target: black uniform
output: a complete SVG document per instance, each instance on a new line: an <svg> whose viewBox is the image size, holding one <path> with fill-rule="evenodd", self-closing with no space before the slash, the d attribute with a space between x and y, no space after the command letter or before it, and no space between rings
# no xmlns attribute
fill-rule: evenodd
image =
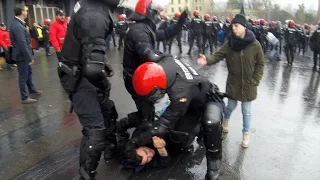
<svg viewBox="0 0 320 180"><path fill-rule="evenodd" d="M49 35L49 27L48 25L44 25L42 28L43 38L43 45L45 49L46 53L46 55L50 55L50 50Z"/></svg>
<svg viewBox="0 0 320 180"><path fill-rule="evenodd" d="M216 50L217 48L218 42L218 38L220 30L222 29L218 21L217 20L213 20L213 23L215 28L215 32L216 32L214 36L213 37L213 42Z"/></svg>
<svg viewBox="0 0 320 180"><path fill-rule="evenodd" d="M59 64L58 72L62 86L69 95L72 102L72 106L78 117L83 128L82 131L83 136L80 146L80 174L82 179L94 179L96 169L99 163L102 151L105 151L105 158L107 159L112 157L116 151L116 138L115 133L116 129L116 120L118 115L113 102L109 99L110 85L106 73L110 72L110 68L106 63L106 36L110 34L113 29L113 22L110 12L111 7L104 2L99 0L83 0L74 7L76 11L73 15L69 24L61 54L61 58Z"/></svg>
<svg viewBox="0 0 320 180"><path fill-rule="evenodd" d="M220 162L222 150L221 139L221 127L223 103L212 101L214 99L211 95L215 94L222 98L221 93L215 93L219 91L212 90L211 85L207 78L198 74L191 66L178 60L174 60L171 56L164 59L158 63L164 68L167 79L167 87L166 92L168 95L171 102L159 119L150 125L150 130L136 138L131 139L125 146L125 152L129 152L138 147L143 145L149 141L152 136L157 136L163 138L168 137L181 147L186 147L190 145L194 139L196 135L193 133L196 126L201 123L204 136L204 142L207 152L207 166L208 170L207 175L207 179L217 179L219 175L218 171L220 167ZM188 132L188 135L184 136L174 134L170 134L171 130L176 131ZM187 118L188 122L184 122ZM129 124L133 126L135 124Z"/></svg>
<svg viewBox="0 0 320 180"><path fill-rule="evenodd" d="M158 23L160 24L158 30L159 28L159 30L168 28L168 21L165 19L160 19L162 20ZM163 51L166 52L167 48L166 49L167 45L167 41L168 40L164 39L161 41L157 41L157 50L159 50L160 42L162 42L163 47Z"/></svg>
<svg viewBox="0 0 320 180"><path fill-rule="evenodd" d="M258 30L257 35L258 33L257 39L260 43L263 49L263 52L266 53L268 46L268 42L266 38L267 33L268 31L268 27L264 25L261 24L261 25L257 27L257 32Z"/></svg>
<svg viewBox="0 0 320 180"><path fill-rule="evenodd" d="M231 31L231 23L227 21L223 24L224 39L226 40L226 39L229 35Z"/></svg>
<svg viewBox="0 0 320 180"><path fill-rule="evenodd" d="M176 38L178 44L179 52L182 53L182 46L181 41L182 35L182 31L180 31L180 33L179 31L175 37L175 40ZM171 49L174 38L171 38L169 41L169 53L171 53ZM170 25L176 25L178 23L178 19L175 19L175 18L171 20ZM185 27L185 26L186 25L182 26Z"/></svg>
<svg viewBox="0 0 320 180"><path fill-rule="evenodd" d="M305 31L305 44L304 51L307 52L309 46L310 38L311 32L310 34L310 29L309 28L305 28L304 33Z"/></svg>
<svg viewBox="0 0 320 180"><path fill-rule="evenodd" d="M123 45L123 41L127 30L129 26L129 25L126 21L120 20L122 21L118 21L116 25L116 31L119 35L119 45L118 49L120 50L120 49Z"/></svg>
<svg viewBox="0 0 320 180"><path fill-rule="evenodd" d="M297 45L300 35L296 28L292 27L288 27L288 29L286 29L284 35L285 45L284 47L287 58L288 64L291 66L294 60L294 47Z"/></svg>
<svg viewBox="0 0 320 180"><path fill-rule="evenodd" d="M190 31L191 35L189 41L189 49L188 53L190 56L194 41L195 40L196 40L198 48L199 53L203 52L201 50L202 39L203 27L203 26L201 18L197 16L196 16L192 18L190 25Z"/></svg>
<svg viewBox="0 0 320 180"><path fill-rule="evenodd" d="M210 52L212 55L213 51L213 38L216 34L217 33L215 29L215 27L212 21L210 20L205 20L203 23L203 40L202 49L203 47L202 52L204 55L205 51L206 43L208 40L209 44Z"/></svg>
<svg viewBox="0 0 320 180"><path fill-rule="evenodd" d="M148 102L141 99L137 96L133 88L132 81L132 76L134 72L139 66L145 62L151 61L155 62L159 61L162 53L154 49L156 41L160 41L174 37L177 33L181 31L182 26L183 26L186 13L182 13L181 18L182 18L176 26L171 26L165 29L160 30L156 31L156 25L152 21L145 17L141 15L135 13L130 19L136 21L136 23L131 25L127 33L125 40L124 52L123 59L123 75L125 86L127 90L131 95L136 105L138 111L133 113L128 114L128 118L136 119L136 121L153 121L154 117L154 109L153 105Z"/></svg>
<svg viewBox="0 0 320 180"><path fill-rule="evenodd" d="M298 49L298 53L300 54L301 50L302 50L304 56L305 52L305 34L303 30L304 29L297 29L299 33L299 36L297 45Z"/></svg>
<svg viewBox="0 0 320 180"><path fill-rule="evenodd" d="M320 28L316 29L318 30L315 30L310 39L310 47L311 49L314 53L313 60L314 58L314 65L313 69L316 70L318 62L318 54L320 54Z"/></svg>

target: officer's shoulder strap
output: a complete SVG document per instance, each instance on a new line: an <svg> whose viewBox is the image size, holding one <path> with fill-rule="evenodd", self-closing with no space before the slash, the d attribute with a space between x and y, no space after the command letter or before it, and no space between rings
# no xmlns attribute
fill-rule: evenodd
<svg viewBox="0 0 320 180"><path fill-rule="evenodd" d="M151 27L145 24L145 26L152 35L152 45L155 46L156 38L156 34L151 28Z"/></svg>

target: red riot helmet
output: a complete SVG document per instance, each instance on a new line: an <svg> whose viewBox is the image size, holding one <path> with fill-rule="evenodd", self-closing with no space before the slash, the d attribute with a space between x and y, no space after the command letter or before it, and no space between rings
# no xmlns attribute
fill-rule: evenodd
<svg viewBox="0 0 320 180"><path fill-rule="evenodd" d="M177 13L174 14L174 17L177 19L179 19L181 15L178 11Z"/></svg>
<svg viewBox="0 0 320 180"><path fill-rule="evenodd" d="M291 19L288 23L288 27L289 26L291 27L295 25L295 22L292 20Z"/></svg>
<svg viewBox="0 0 320 180"><path fill-rule="evenodd" d="M213 20L217 21L215 20L217 20L217 16L213 16Z"/></svg>
<svg viewBox="0 0 320 180"><path fill-rule="evenodd" d="M230 22L230 18L228 17L226 17L225 21L228 22Z"/></svg>
<svg viewBox="0 0 320 180"><path fill-rule="evenodd" d="M210 15L209 14L205 14L204 17L205 20L210 20Z"/></svg>
<svg viewBox="0 0 320 180"><path fill-rule="evenodd" d="M295 26L299 29L301 29L303 27L299 24L298 24Z"/></svg>
<svg viewBox="0 0 320 180"><path fill-rule="evenodd" d="M130 19L135 20L142 20L147 18L148 19L155 23L158 19L159 21L159 16L160 12L164 11L165 7L172 1L168 0L138 0L134 9L134 13L131 15Z"/></svg>
<svg viewBox="0 0 320 180"><path fill-rule="evenodd" d="M200 14L198 10L194 10L193 13L194 16L199 16L199 14Z"/></svg>
<svg viewBox="0 0 320 180"><path fill-rule="evenodd" d="M154 102L163 97L167 88L167 77L164 69L160 64L153 62L146 62L139 66L134 73L133 76L132 83L133 81L133 87L136 93L140 96L146 98L150 101Z"/></svg>
<svg viewBox="0 0 320 180"><path fill-rule="evenodd" d="M262 25L266 25L267 23L264 19L260 19L260 24Z"/></svg>

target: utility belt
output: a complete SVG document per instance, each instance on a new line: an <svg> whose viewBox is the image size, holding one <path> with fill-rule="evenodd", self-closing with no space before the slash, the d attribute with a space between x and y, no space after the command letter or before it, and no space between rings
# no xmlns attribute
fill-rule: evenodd
<svg viewBox="0 0 320 180"><path fill-rule="evenodd" d="M69 98L72 102L72 97L78 87L79 81L81 78L81 74L78 66L70 63L61 62L61 60L58 64L58 75L60 79L62 85L65 90L69 96ZM72 104L69 112L72 113L73 109Z"/></svg>

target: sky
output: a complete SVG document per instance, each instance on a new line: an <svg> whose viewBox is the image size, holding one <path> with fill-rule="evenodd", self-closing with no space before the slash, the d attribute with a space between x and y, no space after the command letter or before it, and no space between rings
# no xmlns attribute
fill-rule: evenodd
<svg viewBox="0 0 320 180"><path fill-rule="evenodd" d="M275 2L279 3L282 8L288 7L288 5L292 5L293 8L297 8L298 6L298 4L302 4L302 1L305 5L306 9L309 9L310 7L314 9L315 10L319 9L318 8L318 0L302 0L304 1L296 0L272 0ZM227 2L227 0L214 0L214 2Z"/></svg>

